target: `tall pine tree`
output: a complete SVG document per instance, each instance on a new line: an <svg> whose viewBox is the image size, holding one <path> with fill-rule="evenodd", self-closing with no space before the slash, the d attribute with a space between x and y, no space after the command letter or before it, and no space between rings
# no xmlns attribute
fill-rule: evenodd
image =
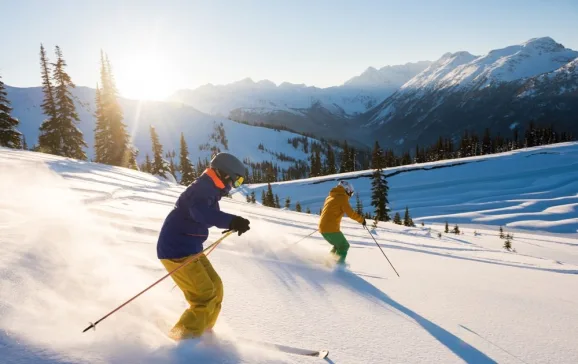
<svg viewBox="0 0 578 364"><path fill-rule="evenodd" d="M123 112L118 101L118 92L111 68L111 63L107 56L101 50L101 87L96 96L96 108L95 147L95 161L106 164L125 167L130 165L130 162L136 153L130 142L130 138L126 126L123 121Z"/></svg>
<svg viewBox="0 0 578 364"><path fill-rule="evenodd" d="M386 179L381 168L379 168L374 171L371 178L372 180L372 187L371 204L374 208L375 220L382 221L389 221L390 219L388 212L389 212L388 205L389 204L388 197L388 193L389 187Z"/></svg>
<svg viewBox="0 0 578 364"><path fill-rule="evenodd" d="M265 201L264 205L270 207L275 207L275 196L273 193L272 188L270 183L268 183L267 190L265 196Z"/></svg>
<svg viewBox="0 0 578 364"><path fill-rule="evenodd" d="M331 145L327 145L327 156L326 161L325 174L335 174L337 173L335 157L335 154Z"/></svg>
<svg viewBox="0 0 578 364"><path fill-rule="evenodd" d="M7 97L5 86L0 77L0 146L18 149L22 148L22 135L17 129L19 122L18 120L10 115L12 109L10 106L10 102Z"/></svg>
<svg viewBox="0 0 578 364"><path fill-rule="evenodd" d="M415 225L411 217L409 211L409 209L406 205L406 207L403 224L406 226L410 227L414 227Z"/></svg>
<svg viewBox="0 0 578 364"><path fill-rule="evenodd" d="M163 148L159 140L159 138L154 126L150 125L150 131L152 147L153 157L151 169L150 173L167 179L167 175L169 172L169 167L167 161L163 159Z"/></svg>
<svg viewBox="0 0 578 364"><path fill-rule="evenodd" d="M357 162L357 152L355 148L354 147L350 147L349 152L349 156L347 160L347 170L350 172L352 172L356 170Z"/></svg>
<svg viewBox="0 0 578 364"><path fill-rule="evenodd" d="M57 124L57 108L55 98L55 92L52 80L50 63L43 46L41 43L40 52L40 58L42 85L43 97L43 102L41 105L43 113L46 117L39 128L40 131L38 139L38 145L37 150L44 153L57 154L61 149L61 132Z"/></svg>
<svg viewBox="0 0 578 364"><path fill-rule="evenodd" d="M310 175L311 177L315 177L320 176L322 171L322 167L320 153L318 148L312 148L311 155L311 164Z"/></svg>
<svg viewBox="0 0 578 364"><path fill-rule="evenodd" d="M364 215L363 210L363 204L359 196L359 193L356 193L356 211L359 215L363 216Z"/></svg>
<svg viewBox="0 0 578 364"><path fill-rule="evenodd" d="M66 63L64 59L60 48L56 45L55 50L57 60L54 66L53 78L55 83L54 90L54 96L56 104L56 114L57 126L61 137L59 155L82 160L88 159L83 149L88 146L83 138L82 132L75 125L80 121L72 98L71 88L76 88L70 77L65 71Z"/></svg>
<svg viewBox="0 0 578 364"><path fill-rule="evenodd" d="M379 141L375 141L374 147L372 153L371 165L371 169L376 169L383 168L385 163L384 162L384 158L383 151L380 146L378 142Z"/></svg>
<svg viewBox="0 0 578 364"><path fill-rule="evenodd" d="M302 212L302 208L300 202L297 202L295 207L295 211L298 212Z"/></svg>
<svg viewBox="0 0 578 364"><path fill-rule="evenodd" d="M195 173L194 167L189 158L189 154L187 145L183 133L181 133L180 144L180 163L179 170L181 173L181 179L180 183L186 186L190 185L194 180L196 178Z"/></svg>
<svg viewBox="0 0 578 364"><path fill-rule="evenodd" d="M176 181L177 175L177 167L174 161L176 154L174 150L166 153L166 156L169 160L169 172L175 179Z"/></svg>

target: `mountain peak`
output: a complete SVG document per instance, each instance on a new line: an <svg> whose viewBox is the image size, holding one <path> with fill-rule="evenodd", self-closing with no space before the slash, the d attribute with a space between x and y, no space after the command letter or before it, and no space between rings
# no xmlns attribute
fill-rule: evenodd
<svg viewBox="0 0 578 364"><path fill-rule="evenodd" d="M521 44L522 46L527 47L553 47L557 49L563 49L564 47L562 44L558 43L553 39L550 37L541 37L537 38L532 38L525 42Z"/></svg>
<svg viewBox="0 0 578 364"><path fill-rule="evenodd" d="M379 70L374 67L369 67L360 75L350 79L344 83L345 86L364 87L373 87L394 86L398 87L402 85L410 79L429 66L432 62L428 61L420 61L415 63L407 63L403 65L391 65L382 67Z"/></svg>
<svg viewBox="0 0 578 364"><path fill-rule="evenodd" d="M256 83L249 77L247 77L243 79L232 83L232 84L237 85L252 85Z"/></svg>
<svg viewBox="0 0 578 364"><path fill-rule="evenodd" d="M273 82L269 80L265 79L266 80L261 80L257 82L258 85L263 87L274 88L278 86Z"/></svg>

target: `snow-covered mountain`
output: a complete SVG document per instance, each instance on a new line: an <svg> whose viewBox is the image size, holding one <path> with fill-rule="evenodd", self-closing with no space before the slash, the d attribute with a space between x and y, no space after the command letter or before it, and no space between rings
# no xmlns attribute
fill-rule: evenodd
<svg viewBox="0 0 578 364"><path fill-rule="evenodd" d="M401 90L423 89L436 90L451 88L455 87L459 90L486 87L528 78L554 71L572 61L578 57L578 52L567 48L548 37L543 38L535 38L521 44L491 51L487 54L482 56L474 56L467 52L460 52L452 54L448 53L401 87Z"/></svg>
<svg viewBox="0 0 578 364"><path fill-rule="evenodd" d="M389 85L395 87L399 87L431 65L432 62L428 61L420 61L415 63L408 63L401 65L386 66L379 69L372 67L367 68L361 75L352 78L344 83L345 86L364 88L377 88Z"/></svg>
<svg viewBox="0 0 578 364"><path fill-rule="evenodd" d="M274 161L282 168L289 168L295 162L278 158L282 154L297 161L306 161L309 156L302 143L295 147L288 140L295 138L304 138L300 135L286 131L278 131L271 129L238 123L228 119L205 114L189 106L167 102L142 102L119 98L124 114L124 121L131 135L134 144L140 151L138 161L143 162L146 154L152 155L149 124L155 127L165 151L176 151L178 161L180 136L183 131L189 150L192 162L210 157L212 146L237 154L240 158L256 163L266 161ZM20 120L19 130L24 134L29 147L36 143L39 133L38 129L45 117L42 113L41 105L43 96L41 88L18 88L7 86L7 92L13 108L12 114ZM89 147L87 151L89 158L94 156L94 137L95 119L94 115L95 89L83 87L76 87L73 92L78 113L81 120L78 126L82 132ZM224 131L225 143L211 136L221 124ZM305 138L310 143L317 140L311 138Z"/></svg>
<svg viewBox="0 0 578 364"><path fill-rule="evenodd" d="M537 183L522 173L486 181L470 189L478 180L476 173L465 176L459 167L405 173L390 179L390 200L401 206L406 198L413 213L420 206L439 206L439 213L454 215L427 219L425 227L408 227L382 222L370 233L359 224L344 217L341 229L351 245L347 258L350 267L345 271L335 271L323 265L331 248L317 231L319 216L247 204L242 195L221 199L221 210L250 219L252 229L241 236L230 235L208 255L225 286L222 309L214 330L217 340L176 343L167 338L167 330L188 306L170 276L96 325L96 330L81 331L167 274L156 255L156 243L160 227L184 188L136 171L31 152L0 149L0 362L17 364L120 363L218 363L222 364L373 363L504 363L575 363L578 353L578 292L575 287L578 271L578 245L575 235L513 231L516 221L554 226L576 216L576 167L571 177L546 166L546 162L560 166L576 157L574 148L545 148L530 157L518 156L525 170L531 163L545 167ZM494 218L493 222L509 220L504 233L514 233L512 245L516 252L504 250L496 226L460 227L461 235L443 234L443 225L428 223L449 218L453 223L460 213ZM326 360L275 351L246 343L243 338L305 349L330 351ZM329 185L309 184L291 187L293 201L324 196ZM500 168L484 170L499 177L517 165L510 161ZM211 228L205 247L223 236L220 229ZM366 196L368 185L355 179L359 192ZM398 278L378 247L377 243L398 272ZM519 193L525 201L512 196ZM537 211L524 210L531 205ZM486 218L475 222L490 223Z"/></svg>
<svg viewBox="0 0 578 364"><path fill-rule="evenodd" d="M392 94L402 85L427 67L431 62L424 61L397 66L387 66L379 70L370 67L362 74L347 81L341 86L321 88L299 84L283 83L278 86L267 80L256 82L248 78L226 85L205 85L193 90L179 90L169 100L190 105L208 114L252 122L263 122L271 124L280 124L301 132L321 134L326 133L325 137L336 138L349 125L349 119L367 111Z"/></svg>
<svg viewBox="0 0 578 364"><path fill-rule="evenodd" d="M548 37L532 39L521 44L491 51L487 55L475 56L467 52L447 53L401 87L397 92L359 119L365 128L373 131L380 141L403 148L411 148L416 144L429 145L440 136L455 137L467 129L480 133L488 126L494 134L500 133L504 136L511 136L512 125L526 125L532 118L540 123L553 123L557 129L577 133L578 129L575 116L578 111L578 102L576 68L578 52L567 48Z"/></svg>

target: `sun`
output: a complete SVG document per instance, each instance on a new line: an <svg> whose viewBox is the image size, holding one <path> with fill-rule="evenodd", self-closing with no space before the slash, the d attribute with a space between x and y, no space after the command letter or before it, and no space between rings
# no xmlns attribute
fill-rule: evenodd
<svg viewBox="0 0 578 364"><path fill-rule="evenodd" d="M121 62L116 70L113 70L120 96L130 99L148 101L152 100L157 101L162 101L169 97L171 93L175 91L171 81L174 79L170 66L160 57L152 54L129 56Z"/></svg>

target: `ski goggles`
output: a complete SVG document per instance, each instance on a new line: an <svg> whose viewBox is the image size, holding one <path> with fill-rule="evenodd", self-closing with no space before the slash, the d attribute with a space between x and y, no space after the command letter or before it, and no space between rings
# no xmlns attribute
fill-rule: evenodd
<svg viewBox="0 0 578 364"><path fill-rule="evenodd" d="M237 188L242 185L244 181L244 177L242 176L236 176L238 177L234 180L233 181L233 185L236 189Z"/></svg>

